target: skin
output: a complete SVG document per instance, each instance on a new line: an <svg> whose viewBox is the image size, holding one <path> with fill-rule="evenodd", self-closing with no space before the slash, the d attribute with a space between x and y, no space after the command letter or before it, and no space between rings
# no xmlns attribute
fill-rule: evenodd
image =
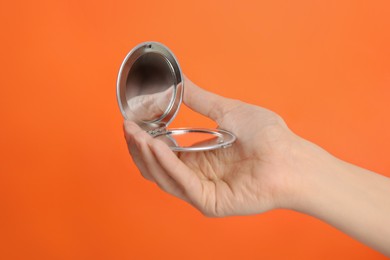
<svg viewBox="0 0 390 260"><path fill-rule="evenodd" d="M153 138L132 121L124 121L124 131L129 150L134 161L143 176L156 184L163 190L189 203L205 215L211 217L257 214L274 209L281 208L294 210L317 217L390 257L390 179L386 177L339 160L318 146L303 139L292 132L280 116L273 112L263 108L219 96L201 89L185 77L184 103L193 110L214 120L221 128L233 132L237 137L237 141L229 148L201 152L185 153L173 153L165 143Z"/></svg>

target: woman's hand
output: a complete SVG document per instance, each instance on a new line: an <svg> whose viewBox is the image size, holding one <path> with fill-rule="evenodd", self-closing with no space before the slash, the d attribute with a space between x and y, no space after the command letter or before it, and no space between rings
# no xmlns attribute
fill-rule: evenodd
<svg viewBox="0 0 390 260"><path fill-rule="evenodd" d="M187 79L184 94L184 103L194 110L215 120L221 128L231 131L237 136L237 141L229 148L201 152L173 153L165 143L153 138L134 123L127 120L124 125L126 138L131 155L144 177L154 182L165 191L190 203L207 216L215 216L242 215L259 213L276 208L287 208L299 211L319 218L368 245L390 256L390 179L386 177L344 162L334 157L319 147L293 134L278 115L266 109L218 96L201 89Z"/></svg>
<svg viewBox="0 0 390 260"><path fill-rule="evenodd" d="M208 92L196 86L189 80L185 79L184 103L192 109L216 121L221 129L225 129L237 135L237 141L229 148L200 152L174 153L162 142L153 138L131 121L125 121L124 128L129 150L136 164L145 178L155 182L161 189L190 203L207 216L219 216L255 214L278 207L289 207L294 199L294 181L297 169L296 164L297 148L302 140L290 131L282 119L275 113L265 109L238 101L224 98Z"/></svg>

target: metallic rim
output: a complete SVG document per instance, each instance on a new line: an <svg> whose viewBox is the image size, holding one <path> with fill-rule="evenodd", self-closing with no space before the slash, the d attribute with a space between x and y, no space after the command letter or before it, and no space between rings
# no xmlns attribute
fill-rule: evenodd
<svg viewBox="0 0 390 260"><path fill-rule="evenodd" d="M126 56L120 67L117 79L116 94L119 107L123 117L127 120L126 109L128 106L126 98L126 86L128 75L132 66L138 58L147 53L156 53L165 58L171 70L174 80L174 91L172 99L165 113L159 118L149 122L137 122L142 127L146 128L147 131L159 125L168 126L178 113L183 97L184 82L179 62L170 49L161 43L151 41L139 44L130 51Z"/></svg>
<svg viewBox="0 0 390 260"><path fill-rule="evenodd" d="M167 129L167 131L154 136L155 137L166 135L170 140L175 139L170 136L175 135L179 135L189 133L205 133L220 137L223 139L223 142L217 144L200 147L190 147L170 146L171 150L178 152L191 152L204 151L230 147L236 140L236 136L230 132L225 130L219 129L214 129L194 128L176 128L172 129ZM175 144L177 143L173 141Z"/></svg>

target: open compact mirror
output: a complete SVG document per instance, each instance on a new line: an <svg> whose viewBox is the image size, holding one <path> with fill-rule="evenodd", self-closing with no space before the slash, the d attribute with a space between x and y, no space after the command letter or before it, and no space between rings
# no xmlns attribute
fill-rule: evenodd
<svg viewBox="0 0 390 260"><path fill-rule="evenodd" d="M167 128L178 112L182 101L184 89L184 82L181 70L178 61L170 50L165 46L157 42L144 42L132 49L125 58L120 68L117 81L117 100L122 114L124 118L135 122L143 129L154 137L159 139L166 143L173 151L202 151L228 147L236 140L235 136L226 130L218 129L188 128L177 128L171 129Z"/></svg>

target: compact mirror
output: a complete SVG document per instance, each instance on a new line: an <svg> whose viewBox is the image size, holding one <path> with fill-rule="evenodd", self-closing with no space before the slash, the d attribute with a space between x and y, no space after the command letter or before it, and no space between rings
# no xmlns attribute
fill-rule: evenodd
<svg viewBox="0 0 390 260"><path fill-rule="evenodd" d="M182 100L184 88L184 84L181 70L178 61L170 50L165 46L157 42L146 42L138 45L130 51L124 60L120 68L117 81L117 99L122 114L124 118L135 122L143 129L153 136L163 141L174 151L201 151L229 147L237 138L231 133L225 130L219 129L183 128L167 129L168 125L175 117L179 110Z"/></svg>

